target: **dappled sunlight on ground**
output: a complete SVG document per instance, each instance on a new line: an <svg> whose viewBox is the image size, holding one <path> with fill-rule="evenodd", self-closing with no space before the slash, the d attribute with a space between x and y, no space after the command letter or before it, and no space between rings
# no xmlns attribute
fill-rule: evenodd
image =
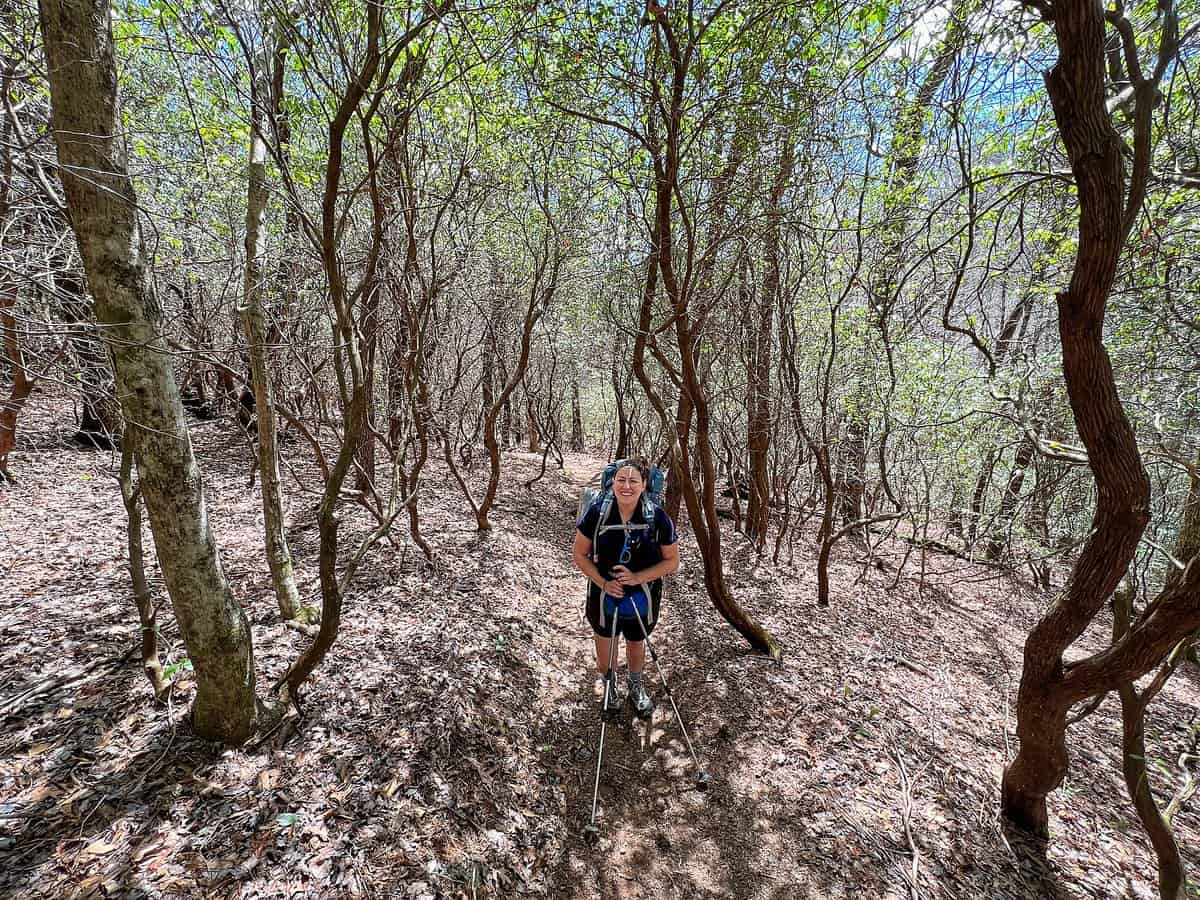
<svg viewBox="0 0 1200 900"><path fill-rule="evenodd" d="M192 684L185 670L168 706L156 707L132 653L137 627L124 568L123 518L111 456L27 445L12 460L22 482L0 494L7 591L0 607L0 891L8 896L317 896L717 900L910 896L914 842L921 895L935 897L1149 896L1152 864L1120 782L1115 703L1075 728L1072 779L1052 799L1054 839L1045 860L1002 830L996 818L998 776L1013 747L1011 707L1020 666L1020 643L1043 597L957 559L924 585L894 569L904 551L882 546L878 565L864 565L850 544L835 561L833 608L816 610L808 543L798 543L795 568L759 565L754 578L736 578L752 564L735 541L729 565L740 599L786 646L782 666L751 655L707 604L690 545L654 640L712 786L697 791L694 767L652 663L647 678L658 705L649 726L626 718L607 731L595 848L585 842L599 728L599 692L582 612L583 580L571 570L570 549L578 487L597 461L574 455L527 491L519 482L537 472L539 457L512 454L490 535L480 538L446 474L435 467L423 484L423 525L439 556L432 567L404 539L371 551L347 600L341 637L303 698L307 717L281 747L278 734L256 749L227 751L192 738L186 717ZM246 490L246 445L218 423L195 430L224 562L252 621L261 693L308 640L278 624L262 549L257 490ZM1151 714L1150 743L1165 761L1177 757L1199 692L1190 674L1174 680ZM291 494L289 524L304 594L316 591L312 497ZM1197 817L1187 808L1175 820L1188 859L1196 866ZM168 603L162 609L166 663L183 661ZM368 527L361 514L348 510L344 542ZM313 477L298 446L291 445L300 479Z"/></svg>

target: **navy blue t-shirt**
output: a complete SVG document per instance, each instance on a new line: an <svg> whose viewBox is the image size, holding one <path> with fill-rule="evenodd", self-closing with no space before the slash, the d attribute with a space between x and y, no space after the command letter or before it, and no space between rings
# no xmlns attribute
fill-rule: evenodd
<svg viewBox="0 0 1200 900"><path fill-rule="evenodd" d="M604 526L618 526L604 529L593 546L592 557L601 575L607 580L612 578L612 570L619 562L628 536L629 562L624 564L633 572L642 571L662 561L661 547L675 544L677 540L674 524L666 512L656 505L653 525L651 529L623 528L618 506L614 499ZM595 540L596 524L601 512L602 500L598 500L589 507L577 525L578 531L590 540ZM646 524L640 499L629 521L630 526ZM660 578L648 586L656 596L660 594L662 582ZM589 583L589 593L599 597L600 589Z"/></svg>

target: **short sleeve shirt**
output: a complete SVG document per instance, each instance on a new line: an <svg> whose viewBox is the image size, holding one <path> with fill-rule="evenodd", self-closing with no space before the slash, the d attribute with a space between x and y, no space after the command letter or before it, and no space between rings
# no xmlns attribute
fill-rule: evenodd
<svg viewBox="0 0 1200 900"><path fill-rule="evenodd" d="M607 579L612 576L612 568L618 564L626 544L626 530L620 527L622 523L617 503L612 502L605 526L618 526L605 530L595 539L597 521L600 517L602 502L598 501L591 505L577 524L578 531L590 540L596 540L591 554L601 575ZM629 570L636 572L649 568L662 560L661 547L676 544L677 536L673 522L663 508L654 505L654 524L651 529L632 529L628 530ZM633 526L647 523L643 511L643 504L639 502L629 523Z"/></svg>

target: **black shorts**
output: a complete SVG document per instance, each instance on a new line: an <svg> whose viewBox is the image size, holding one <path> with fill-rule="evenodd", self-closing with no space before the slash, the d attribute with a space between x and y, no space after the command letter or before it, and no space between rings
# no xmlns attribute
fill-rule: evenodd
<svg viewBox="0 0 1200 900"><path fill-rule="evenodd" d="M661 590L652 590L650 592L650 601L652 614L651 621L646 622L646 629L644 635L641 625L636 617L617 617L616 634L632 641L639 641L653 633L659 619L661 603ZM607 638L612 636L613 622L611 616L606 617L603 628L600 624L600 602L599 589L589 591L585 608L585 617L596 635Z"/></svg>

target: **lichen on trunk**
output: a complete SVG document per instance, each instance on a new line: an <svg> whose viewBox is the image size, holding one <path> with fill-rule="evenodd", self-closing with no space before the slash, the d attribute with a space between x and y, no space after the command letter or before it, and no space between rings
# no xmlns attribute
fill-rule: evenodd
<svg viewBox="0 0 1200 900"><path fill-rule="evenodd" d="M47 0L39 5L52 101L52 124L66 199L99 322L113 359L117 390L127 427L136 431L139 480L165 581L197 680L192 724L199 735L232 744L243 743L255 726L255 678L250 628L225 579L172 367L172 359L161 333L161 311L147 275L136 197L128 171L118 93L110 5L104 0Z"/></svg>

